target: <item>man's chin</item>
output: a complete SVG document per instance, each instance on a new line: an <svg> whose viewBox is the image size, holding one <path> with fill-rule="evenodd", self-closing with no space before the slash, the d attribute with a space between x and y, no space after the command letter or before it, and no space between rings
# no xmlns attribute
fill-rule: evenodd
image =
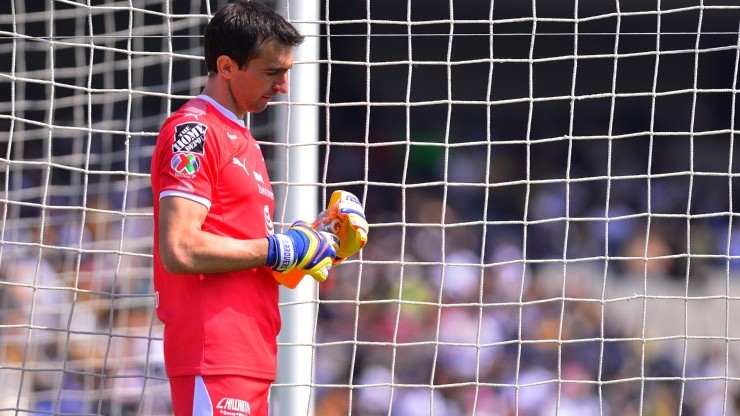
<svg viewBox="0 0 740 416"><path fill-rule="evenodd" d="M265 105L256 105L248 112L253 113L260 113L264 111L267 107L266 103Z"/></svg>
<svg viewBox="0 0 740 416"><path fill-rule="evenodd" d="M262 99L255 103L255 108L253 112L261 112L265 110L268 106L268 105L271 100L271 98L263 97Z"/></svg>

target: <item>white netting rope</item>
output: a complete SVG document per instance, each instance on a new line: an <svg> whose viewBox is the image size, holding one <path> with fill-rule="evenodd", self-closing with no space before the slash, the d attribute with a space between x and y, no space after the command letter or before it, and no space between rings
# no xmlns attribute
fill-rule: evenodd
<svg viewBox="0 0 740 416"><path fill-rule="evenodd" d="M730 2L658 2L650 7L623 2L561 5L497 1L481 5L449 1L392 5L325 1L321 26L322 57L315 63L322 67L323 96L316 102L275 103L275 109L316 106L322 114L318 181L275 181L276 188L320 186L323 202L333 188L349 188L365 201L373 228L370 244L361 256L337 267L330 283L320 287L314 340L312 398L317 410L337 409L344 414L405 414L409 409L441 415L567 411L578 406L605 416L626 409L643 414L660 399L673 413L737 414L737 327L731 318L740 300L736 279L740 254L733 202L740 7ZM92 414L166 414L167 387L161 358L161 325L152 315L148 156L163 118L202 87L201 30L214 9L212 3L155 1L8 3L0 12L0 175L4 187L0 248L0 410ZM249 120L269 159L295 146L287 128L256 117Z"/></svg>

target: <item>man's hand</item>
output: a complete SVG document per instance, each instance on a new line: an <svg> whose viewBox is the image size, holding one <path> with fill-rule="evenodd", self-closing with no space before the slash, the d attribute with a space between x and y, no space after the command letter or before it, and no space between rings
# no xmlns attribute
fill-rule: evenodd
<svg viewBox="0 0 740 416"><path fill-rule="evenodd" d="M337 236L339 241L337 250L335 263L338 263L361 250L367 242L369 227L364 213L364 209L359 199L350 192L339 190L332 193L327 209L321 212L313 224L313 229L329 232Z"/></svg>
<svg viewBox="0 0 740 416"><path fill-rule="evenodd" d="M302 221L296 221L285 233L268 236L268 246L267 265L277 272L284 275L299 273L301 276L305 274L311 275L315 280L322 282L326 280L330 269L336 257L336 250L338 246L338 239L329 233L313 230L310 225ZM283 282L280 275L275 273L276 280Z"/></svg>

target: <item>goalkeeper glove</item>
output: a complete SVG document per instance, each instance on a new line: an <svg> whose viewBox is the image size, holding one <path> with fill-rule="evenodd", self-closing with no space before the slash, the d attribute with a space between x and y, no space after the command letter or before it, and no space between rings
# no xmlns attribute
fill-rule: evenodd
<svg viewBox="0 0 740 416"><path fill-rule="evenodd" d="M346 258L355 254L362 249L367 242L369 227L364 213L364 209L359 199L350 192L339 190L333 192L326 210L322 211L312 225L317 230L329 232L337 236L339 241L336 256L335 264L342 261Z"/></svg>
<svg viewBox="0 0 740 416"><path fill-rule="evenodd" d="M315 280L322 282L326 280L330 269L336 256L336 250L338 243L336 237L331 234L314 230L306 222L296 221L284 234L276 234L268 236L268 251L266 264L273 269L275 278L282 283L288 275L300 276L290 288L295 287L302 276L306 274L311 275Z"/></svg>

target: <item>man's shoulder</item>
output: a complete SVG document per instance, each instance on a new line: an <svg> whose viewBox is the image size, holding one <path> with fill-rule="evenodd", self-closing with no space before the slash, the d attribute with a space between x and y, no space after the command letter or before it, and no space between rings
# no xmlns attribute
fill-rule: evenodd
<svg viewBox="0 0 740 416"><path fill-rule="evenodd" d="M157 146L164 148L171 146L171 153L205 154L206 141L211 142L209 147L218 147L216 139L223 136L222 132L223 126L216 116L212 114L204 100L194 99L189 101L165 120L160 130Z"/></svg>
<svg viewBox="0 0 740 416"><path fill-rule="evenodd" d="M175 112L169 116L162 126L160 135L164 134L169 135L174 134L175 141L180 140L190 141L199 138L204 141L206 136L219 137L223 136L224 125L217 112L207 105L205 101L197 99L192 99Z"/></svg>
<svg viewBox="0 0 740 416"><path fill-rule="evenodd" d="M194 123L198 123L214 127L218 127L221 123L220 118L217 111L207 104L209 103L201 99L195 98L187 102L175 112L169 116L165 124L173 125L190 122Z"/></svg>

